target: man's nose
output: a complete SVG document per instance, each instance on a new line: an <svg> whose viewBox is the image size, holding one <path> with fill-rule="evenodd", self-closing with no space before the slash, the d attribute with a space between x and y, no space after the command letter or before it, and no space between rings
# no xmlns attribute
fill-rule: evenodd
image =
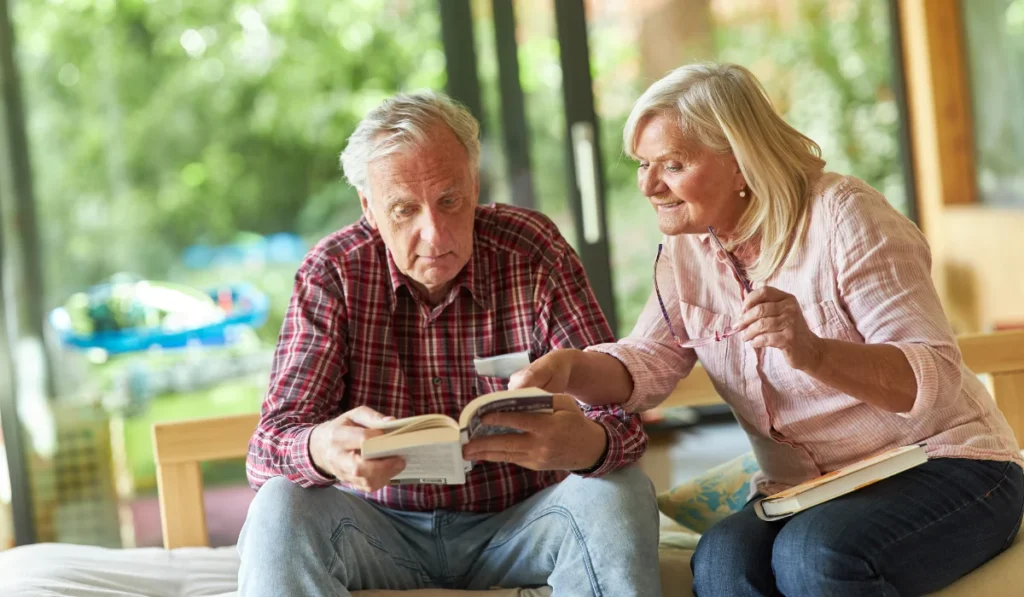
<svg viewBox="0 0 1024 597"><path fill-rule="evenodd" d="M437 211L432 209L424 210L420 233L421 240L435 247L444 240L446 228L443 215Z"/></svg>

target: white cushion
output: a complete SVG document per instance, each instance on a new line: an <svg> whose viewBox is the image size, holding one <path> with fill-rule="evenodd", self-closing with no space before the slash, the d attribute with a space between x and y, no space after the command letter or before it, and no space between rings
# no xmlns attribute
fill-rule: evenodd
<svg viewBox="0 0 1024 597"><path fill-rule="evenodd" d="M187 548L168 551L156 548L122 550L63 544L39 544L0 552L0 596L10 597L234 597L239 559L234 547L214 548ZM1020 535L1009 550L933 597L1008 597L1020 594L1024 583L1024 535ZM663 547L659 554L664 597L692 597L692 576L689 565L692 550ZM491 591L459 591L431 589L414 591L363 591L354 593L354 597L549 597L550 588L538 589L503 589Z"/></svg>

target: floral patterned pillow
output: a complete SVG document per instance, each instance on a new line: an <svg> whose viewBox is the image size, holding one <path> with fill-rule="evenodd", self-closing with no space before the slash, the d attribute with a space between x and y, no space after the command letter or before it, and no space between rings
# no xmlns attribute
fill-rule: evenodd
<svg viewBox="0 0 1024 597"><path fill-rule="evenodd" d="M752 452L748 452L666 492L659 494L657 498L660 510L679 524L698 533L703 533L714 524L744 506L749 496L751 477L759 468Z"/></svg>

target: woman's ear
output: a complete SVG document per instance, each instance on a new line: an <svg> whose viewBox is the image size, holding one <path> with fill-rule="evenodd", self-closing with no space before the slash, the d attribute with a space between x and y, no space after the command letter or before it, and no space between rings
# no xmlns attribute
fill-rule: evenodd
<svg viewBox="0 0 1024 597"><path fill-rule="evenodd" d="M734 154L730 154L729 159L729 164L732 170L733 184L734 191L738 193L747 189L748 186L742 171Z"/></svg>

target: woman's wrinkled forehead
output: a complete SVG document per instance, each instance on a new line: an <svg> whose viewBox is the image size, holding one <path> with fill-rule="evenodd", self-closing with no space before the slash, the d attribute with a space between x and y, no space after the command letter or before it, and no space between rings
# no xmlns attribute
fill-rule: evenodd
<svg viewBox="0 0 1024 597"><path fill-rule="evenodd" d="M687 132L683 121L679 114L663 110L653 111L640 119L633 136L629 153L630 157L636 160L655 160L665 154L671 154L678 157L686 158L701 154L703 147L695 137ZM641 138L649 147L641 151Z"/></svg>

